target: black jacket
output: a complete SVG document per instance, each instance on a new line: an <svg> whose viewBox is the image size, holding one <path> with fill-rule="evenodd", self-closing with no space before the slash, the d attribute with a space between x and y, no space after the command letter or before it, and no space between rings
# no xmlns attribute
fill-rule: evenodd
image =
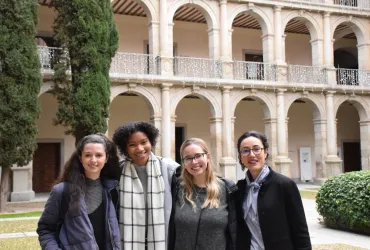
<svg viewBox="0 0 370 250"><path fill-rule="evenodd" d="M237 223L236 204L235 202L238 196L237 187L234 182L220 177L222 181L224 181L227 190L228 210L228 229L227 233L228 233L227 237L228 241L227 246L227 250L236 250L237 231L236 233L237 227ZM175 245L175 241L176 235L174 222L175 210L175 205L177 201L178 193L180 186L180 180L174 177L173 182L172 195L173 203L170 220L169 229L168 250L173 250Z"/></svg>
<svg viewBox="0 0 370 250"><path fill-rule="evenodd" d="M258 199L257 203L259 220L264 244L266 250L310 250L312 249L302 201L296 184L289 178L277 173L270 169L270 173L262 184L258 195ZM241 218L238 222L237 249L243 250L250 249L251 239L251 235L245 220ZM244 218L242 206L246 191L246 180L244 179L237 182L239 196L237 200L237 216Z"/></svg>

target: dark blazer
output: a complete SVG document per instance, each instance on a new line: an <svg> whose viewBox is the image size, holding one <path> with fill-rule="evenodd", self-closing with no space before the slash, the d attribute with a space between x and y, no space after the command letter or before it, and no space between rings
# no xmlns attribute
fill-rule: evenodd
<svg viewBox="0 0 370 250"><path fill-rule="evenodd" d="M275 172L270 168L270 172L261 186L259 191L257 204L259 220L264 244L266 250L310 250L312 249L302 201L296 184L289 178ZM241 218L238 222L237 249L250 249L251 239L251 235L245 220ZM238 217L244 218L242 205L246 194L249 190L245 179L238 181L237 185L239 190L239 196L237 200L237 213Z"/></svg>
<svg viewBox="0 0 370 250"><path fill-rule="evenodd" d="M98 249L95 239L92 225L88 216L86 205L83 196L80 197L80 202L79 211L71 213L71 210L67 210L64 217L64 222L62 223L58 236L57 233L62 211L62 207L61 203L63 198L65 183L63 182L54 186L47 201L43 212L38 223L37 231L41 248L46 250L67 249L96 250ZM119 182L115 180L103 180L102 183L104 188L103 197L105 212L106 223L105 228L106 250L120 250L120 236L118 223L116 214L115 207L112 201L112 193L118 192L115 187Z"/></svg>
<svg viewBox="0 0 370 250"><path fill-rule="evenodd" d="M236 200L238 197L237 187L234 182L224 178L220 177L225 184L227 192L228 210L228 216L227 239L227 250L236 250L237 232L237 223L236 204ZM174 222L174 218L176 210L175 209L176 205L173 205L170 220L169 227L169 231L168 250L174 249L175 243L176 234ZM172 185L172 203L175 204L177 200L181 180L179 178L181 168L177 168L177 174L173 176Z"/></svg>

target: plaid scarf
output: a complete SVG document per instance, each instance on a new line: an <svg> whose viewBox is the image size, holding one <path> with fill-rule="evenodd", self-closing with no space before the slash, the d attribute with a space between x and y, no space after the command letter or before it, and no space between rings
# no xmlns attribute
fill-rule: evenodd
<svg viewBox="0 0 370 250"><path fill-rule="evenodd" d="M152 152L146 165L146 169L148 177L147 204L145 204L143 188L132 161L126 161L120 180L120 198L121 202L120 213L120 226L122 245L123 249L128 250L145 250L145 242L148 250L162 250L166 248L165 235L164 200L164 182L161 171L160 162ZM148 224L146 229L146 206L147 208ZM147 242L145 239L147 231Z"/></svg>

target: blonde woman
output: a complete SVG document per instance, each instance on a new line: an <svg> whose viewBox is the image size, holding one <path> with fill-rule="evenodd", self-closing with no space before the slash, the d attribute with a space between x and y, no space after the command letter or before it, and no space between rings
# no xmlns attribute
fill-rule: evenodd
<svg viewBox="0 0 370 250"><path fill-rule="evenodd" d="M206 144L202 139L196 138L192 138L185 141L180 148L180 153L182 160L182 167L181 176L173 183L174 187L172 190L173 203L169 229L169 250L222 249L235 249L236 239L236 214L235 209L236 185L232 182L217 176L213 168L210 153Z"/></svg>

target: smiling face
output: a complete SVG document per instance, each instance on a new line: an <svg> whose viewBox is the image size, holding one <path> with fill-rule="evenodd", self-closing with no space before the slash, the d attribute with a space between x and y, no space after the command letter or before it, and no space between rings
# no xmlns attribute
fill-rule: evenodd
<svg viewBox="0 0 370 250"><path fill-rule="evenodd" d="M145 133L141 132L135 132L130 135L130 136L128 140L127 149L128 156L132 159L133 163L139 166L145 166L149 158L152 147L150 141Z"/></svg>
<svg viewBox="0 0 370 250"><path fill-rule="evenodd" d="M87 143L84 147L81 154L80 159L82 165L85 171L85 176L91 179L95 179L99 178L101 170L102 170L104 166L107 161L107 155L105 151L104 145L97 143Z"/></svg>
<svg viewBox="0 0 370 250"><path fill-rule="evenodd" d="M245 167L249 170L253 177L255 179L258 175L264 166L267 155L267 149L263 149L264 148L263 144L261 140L255 137L251 136L249 136L242 141L240 145L239 152L239 156L241 161ZM245 152L247 151L250 150L248 155L242 153L240 153L244 151ZM259 152L257 151L261 151L257 154L254 152ZM262 150L258 150L258 149L262 149Z"/></svg>
<svg viewBox="0 0 370 250"><path fill-rule="evenodd" d="M191 144L184 148L182 153L183 163L186 171L190 174L195 178L205 178L208 165L209 161L209 154L205 153L203 149L198 145L194 144Z"/></svg>

